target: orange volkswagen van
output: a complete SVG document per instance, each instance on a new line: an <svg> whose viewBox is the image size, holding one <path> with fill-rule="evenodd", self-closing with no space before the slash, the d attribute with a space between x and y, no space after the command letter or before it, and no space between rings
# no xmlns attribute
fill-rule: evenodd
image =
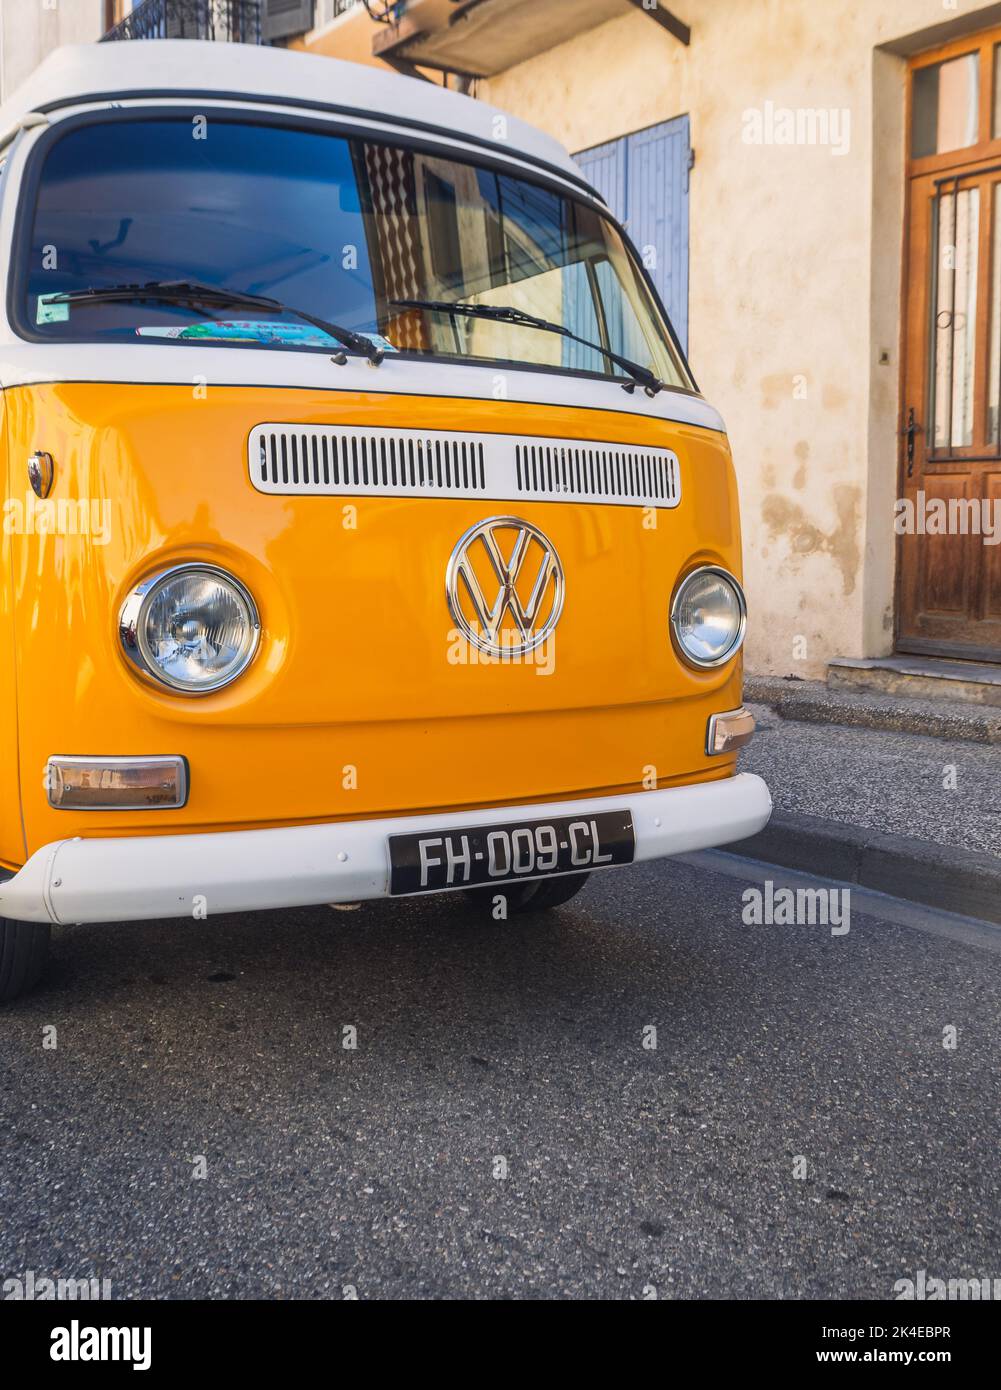
<svg viewBox="0 0 1001 1390"><path fill-rule="evenodd" d="M289 52L213 43L150 41L61 49L0 110L0 240L7 284L0 316L0 455L4 492L0 599L0 999L11 1000L41 975L52 925L181 917L462 889L521 911L565 903L593 871L725 843L760 830L771 811L765 784L734 769L754 722L740 702L745 618L735 477L722 419L699 391L638 253L565 151L547 136L480 102L423 82Z"/></svg>

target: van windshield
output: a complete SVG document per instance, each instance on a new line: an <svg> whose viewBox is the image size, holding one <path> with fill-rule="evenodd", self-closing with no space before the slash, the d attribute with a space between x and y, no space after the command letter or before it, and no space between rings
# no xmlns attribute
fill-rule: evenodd
<svg viewBox="0 0 1001 1390"><path fill-rule="evenodd" d="M657 306L616 225L589 204L534 182L455 158L293 126L213 116L120 119L81 124L52 142L41 166L22 309L30 335L48 340L229 343L329 349L332 343L321 331L278 311L147 301L58 302L59 294L114 285L181 280L275 299L377 340L386 351L621 376L600 351L520 322L404 304L404 300L503 306L548 320L646 367L669 386L692 387Z"/></svg>

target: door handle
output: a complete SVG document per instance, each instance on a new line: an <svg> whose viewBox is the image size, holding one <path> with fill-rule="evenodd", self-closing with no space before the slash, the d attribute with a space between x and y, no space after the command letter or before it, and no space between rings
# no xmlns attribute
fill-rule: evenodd
<svg viewBox="0 0 1001 1390"><path fill-rule="evenodd" d="M922 432L922 428L916 419L914 407L910 407L908 412L907 423L902 433L906 440L907 478L911 477L913 472L916 436Z"/></svg>

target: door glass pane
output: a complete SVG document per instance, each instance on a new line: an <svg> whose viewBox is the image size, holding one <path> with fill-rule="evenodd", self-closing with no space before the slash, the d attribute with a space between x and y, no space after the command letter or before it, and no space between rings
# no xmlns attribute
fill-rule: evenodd
<svg viewBox="0 0 1001 1390"><path fill-rule="evenodd" d="M987 424L988 440L1001 446L1001 367L1001 182L993 185L992 231L990 321L990 362L988 392L988 417Z"/></svg>
<svg viewBox="0 0 1001 1390"><path fill-rule="evenodd" d="M975 144L978 136L979 84L979 54L973 53L938 64L919 69L914 73L912 123L912 157L918 157L960 149Z"/></svg>
<svg viewBox="0 0 1001 1390"><path fill-rule="evenodd" d="M992 135L995 139L1001 137L1001 44L994 46L993 65L993 96Z"/></svg>
<svg viewBox="0 0 1001 1390"><path fill-rule="evenodd" d="M939 450L973 443L973 401L977 288L977 259L979 224L979 189L943 194L940 201L937 242L937 291L935 306L933 357L934 365L934 447Z"/></svg>

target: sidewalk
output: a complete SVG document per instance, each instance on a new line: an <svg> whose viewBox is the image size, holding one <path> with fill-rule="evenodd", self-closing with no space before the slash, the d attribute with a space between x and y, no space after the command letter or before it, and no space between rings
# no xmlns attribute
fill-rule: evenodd
<svg viewBox="0 0 1001 1390"><path fill-rule="evenodd" d="M748 702L758 721L756 737L740 757L739 769L762 775L772 791L776 813L762 834L727 848L729 852L880 891L945 910L1001 923L1001 745L992 737L998 713L947 704L879 697L873 716L872 697L828 692L820 683L795 682L791 693L778 688L775 703ZM748 696L762 693L761 681L749 683ZM937 732L901 732L925 724ZM841 723L819 722L825 710Z"/></svg>

